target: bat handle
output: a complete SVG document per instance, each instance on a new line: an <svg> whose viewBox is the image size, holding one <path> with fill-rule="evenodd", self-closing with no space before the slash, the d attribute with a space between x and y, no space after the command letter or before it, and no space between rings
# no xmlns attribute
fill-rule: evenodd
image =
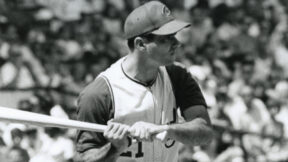
<svg viewBox="0 0 288 162"><path fill-rule="evenodd" d="M161 132L155 135L154 138L155 139L160 141L163 142L166 138L167 131L162 131L164 132ZM132 139L132 143L137 143L138 142L137 139L133 138Z"/></svg>
<svg viewBox="0 0 288 162"><path fill-rule="evenodd" d="M166 139L167 131L164 131L159 133L155 136L155 140L156 139L162 142Z"/></svg>

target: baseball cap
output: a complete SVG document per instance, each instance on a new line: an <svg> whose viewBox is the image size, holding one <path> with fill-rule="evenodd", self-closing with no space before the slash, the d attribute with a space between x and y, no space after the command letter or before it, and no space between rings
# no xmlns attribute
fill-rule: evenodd
<svg viewBox="0 0 288 162"><path fill-rule="evenodd" d="M151 1L142 5L135 9L130 13L126 19L124 26L124 31L126 39L129 39L142 34L149 33L157 35L167 35L175 33L186 27L190 26L190 23L175 19L172 15L170 10L167 7L167 6L162 3L158 1Z"/></svg>

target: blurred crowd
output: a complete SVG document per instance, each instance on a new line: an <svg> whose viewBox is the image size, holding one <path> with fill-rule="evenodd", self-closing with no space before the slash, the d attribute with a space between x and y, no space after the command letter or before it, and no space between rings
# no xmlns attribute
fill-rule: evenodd
<svg viewBox="0 0 288 162"><path fill-rule="evenodd" d="M181 146L179 162L283 162L288 160L288 28L288 1L282 0L162 0L173 12L176 17L191 22L191 27L184 30L176 35L177 39L183 44L177 51L177 61L185 65L200 85L208 105L209 113L215 128L215 140L208 146L196 147L192 148ZM139 5L144 0L0 0L0 95L7 93L12 94L24 89L32 92L30 96L16 102L18 109L64 118L75 119L76 113L76 101L78 93L102 71L106 69L112 63L127 53L128 49L122 32L124 20L131 10ZM76 130L67 130L56 128L42 128L18 124L0 123L0 159L9 162L73 162L74 148L73 142ZM2 101L10 98L1 97Z"/></svg>

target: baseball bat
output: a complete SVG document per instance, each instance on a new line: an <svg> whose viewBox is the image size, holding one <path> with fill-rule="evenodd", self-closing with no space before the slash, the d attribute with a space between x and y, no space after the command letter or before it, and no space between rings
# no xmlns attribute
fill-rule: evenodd
<svg viewBox="0 0 288 162"><path fill-rule="evenodd" d="M47 127L70 128L81 130L91 131L98 132L104 132L107 126L105 125L98 124L85 122L74 120L58 118L47 115L44 115L36 113L24 111L19 110L11 108L3 107L0 106L0 121L8 122L25 124L32 125L36 125L42 127ZM162 141L164 140L166 132L160 132L162 133L158 133L155 137L155 139Z"/></svg>

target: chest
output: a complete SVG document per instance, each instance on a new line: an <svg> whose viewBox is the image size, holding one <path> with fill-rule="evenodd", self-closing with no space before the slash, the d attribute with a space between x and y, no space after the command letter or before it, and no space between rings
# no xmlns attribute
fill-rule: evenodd
<svg viewBox="0 0 288 162"><path fill-rule="evenodd" d="M119 122L131 125L137 121L144 121L153 123L158 124L167 124L173 120L174 112L176 108L176 103L172 87L169 78L159 75L155 82L151 87L147 87L130 80L126 78L117 79L117 81L110 80L110 84L113 95L114 116Z"/></svg>

